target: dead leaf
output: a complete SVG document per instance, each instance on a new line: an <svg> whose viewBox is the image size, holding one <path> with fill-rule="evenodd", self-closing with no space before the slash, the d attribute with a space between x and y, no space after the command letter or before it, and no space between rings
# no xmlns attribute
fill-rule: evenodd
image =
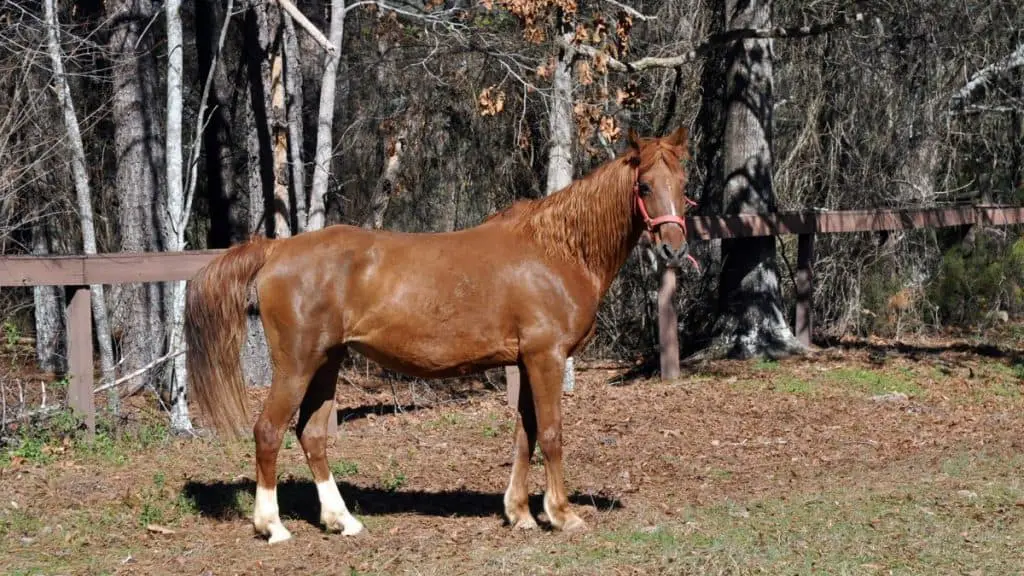
<svg viewBox="0 0 1024 576"><path fill-rule="evenodd" d="M175 534L176 532L171 529L158 524L151 523L146 526L147 531L160 534L166 535Z"/></svg>

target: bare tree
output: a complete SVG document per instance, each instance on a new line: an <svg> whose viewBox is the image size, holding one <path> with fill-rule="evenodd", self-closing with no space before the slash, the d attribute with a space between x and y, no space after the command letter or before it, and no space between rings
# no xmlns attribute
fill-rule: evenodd
<svg viewBox="0 0 1024 576"><path fill-rule="evenodd" d="M182 251L185 247L185 236L191 192L186 196L182 140L183 38L179 0L167 0L165 4L165 16L167 28L167 55L166 157L167 199L166 209L169 214L169 226L163 228L165 251ZM187 431L192 429L187 402L187 369L184 354L179 354L170 363L167 378L167 387L170 412L171 428L176 431ZM166 307L170 332L168 340L168 353L184 348L183 329L185 298L185 281L170 282ZM197 134L196 145L200 141Z"/></svg>
<svg viewBox="0 0 1024 576"><path fill-rule="evenodd" d="M335 111L335 97L337 81L337 71L343 43L346 9L344 0L332 0L329 33L329 40L335 51L334 54L327 54L320 89L320 95L312 185L310 195L308 219L306 225L306 230L317 230L324 227L326 220L326 209L325 204L333 155L333 123Z"/></svg>
<svg viewBox="0 0 1024 576"><path fill-rule="evenodd" d="M117 169L115 179L119 198L121 249L126 252L142 252L162 249L160 228L166 223L167 212L157 209L166 205L163 199L164 144L161 137L162 129L161 116L157 110L158 78L153 50L153 37L145 32L154 15L151 4L134 0L111 0L106 3L107 17L112 24L108 47L108 57L112 59L112 115L114 122L114 151ZM124 373L133 373L158 357L166 339L163 323L164 288L156 282L145 285L125 285L119 292L124 302L118 305L122 336L120 340ZM129 388L136 389L153 379L152 373L143 373Z"/></svg>
<svg viewBox="0 0 1024 576"><path fill-rule="evenodd" d="M48 50L53 70L53 76L67 134L67 145L69 149L84 251L86 255L97 254L97 245L93 214L91 191L86 167L87 161L72 96L64 71L63 57L60 45L60 31L55 8L56 0L44 0L44 13L48 31ZM90 289L92 310L100 356L102 385L111 384L115 377L115 364L104 290L103 285L92 285ZM119 405L119 392L112 386L108 391L108 408L116 413Z"/></svg>

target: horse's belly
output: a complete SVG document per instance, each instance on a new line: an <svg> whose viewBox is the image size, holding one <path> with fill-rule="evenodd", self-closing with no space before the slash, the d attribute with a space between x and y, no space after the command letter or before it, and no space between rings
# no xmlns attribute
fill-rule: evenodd
<svg viewBox="0 0 1024 576"><path fill-rule="evenodd" d="M514 338L493 337L487 338L482 335L437 334L424 336L398 329L348 342L351 348L385 368L416 377L433 378L459 376L481 371L493 367L515 363L518 355L517 342Z"/></svg>

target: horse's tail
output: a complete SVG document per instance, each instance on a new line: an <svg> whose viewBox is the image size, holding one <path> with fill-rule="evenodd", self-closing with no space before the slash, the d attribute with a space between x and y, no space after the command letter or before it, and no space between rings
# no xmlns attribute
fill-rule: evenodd
<svg viewBox="0 0 1024 576"><path fill-rule="evenodd" d="M247 333L247 312L252 281L265 263L272 240L255 238L246 243L235 246L206 265L189 282L186 296L184 333L187 349L187 373L199 407L216 431L234 438L240 438L249 420L249 413L241 364L241 348Z"/></svg>

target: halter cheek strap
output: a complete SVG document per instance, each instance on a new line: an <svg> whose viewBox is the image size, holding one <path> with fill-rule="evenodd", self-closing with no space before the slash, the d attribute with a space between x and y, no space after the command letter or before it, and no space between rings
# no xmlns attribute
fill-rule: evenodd
<svg viewBox="0 0 1024 576"><path fill-rule="evenodd" d="M636 167L633 190L636 204L648 232L653 233L656 227L666 223L674 223L679 225L682 229L685 238L687 234L686 221L681 217L674 214L660 216L656 218L651 218L639 190L639 167ZM687 254L686 257L698 271L700 269L699 265L692 255ZM691 206L696 206L698 204L684 195L684 201Z"/></svg>

